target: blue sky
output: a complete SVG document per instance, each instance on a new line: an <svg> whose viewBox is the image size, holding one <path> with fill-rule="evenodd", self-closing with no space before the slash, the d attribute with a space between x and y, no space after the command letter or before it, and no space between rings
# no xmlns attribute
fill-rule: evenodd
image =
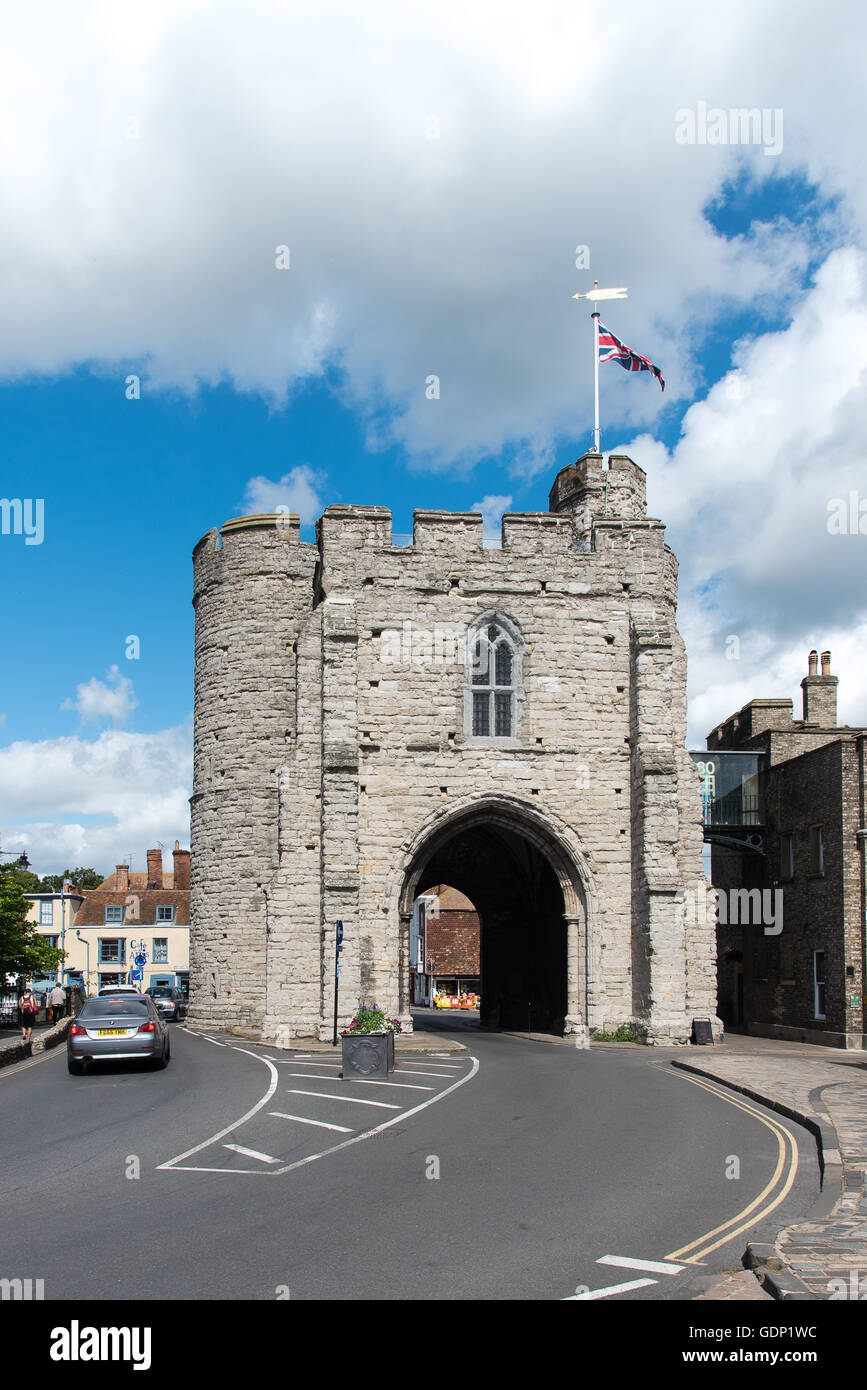
<svg viewBox="0 0 867 1390"><path fill-rule="evenodd" d="M306 539L320 507L337 500L390 506L396 532L410 532L413 508L544 510L554 473L589 447L592 427L592 357L588 308L570 297L593 282L629 286L630 300L603 307L603 322L663 370L667 389L611 365L601 367L603 447L627 450L648 472L649 500L681 562L681 628L689 645L691 741L751 696L797 692L810 646L833 647L844 719L865 724L865 536L829 536L826 513L834 497L867 494L863 454L867 320L863 271L864 159L856 129L815 92L808 6L766 2L730 17L722 44L715 19L663 4L648 35L643 7L498 7L468 23L459 5L444 4L436 33L391 4L343 10L339 30L315 7L257 3L246 16L219 0L177 0L134 24L98 3L84 5L93 23L75 27L57 4L48 36L25 15L9 37L23 75L0 98L15 141L0 156L0 183L13 210L0 238L8 307L0 336L3 496L45 500L44 543L0 535L0 581L15 652L0 683L0 832L4 849L24 846L42 873L81 861L110 869L118 855L187 836L192 668L191 547L210 526L281 500L304 511ZM675 110L699 104L780 110L787 132L779 155L758 144L684 147L673 138ZM858 90L865 24L850 10L836 51L839 91ZM600 121L596 97L615 72L621 84L617 121ZM579 81L569 54L594 52L595 73ZM630 39L629 16L645 31L641 59ZM441 377L440 399L425 399L427 374ZM125 397L128 374L140 376L141 399ZM590 269L575 269L577 245L589 247ZM140 660L124 655L129 635L140 638ZM280 245L292 248L289 269L274 265Z"/></svg>

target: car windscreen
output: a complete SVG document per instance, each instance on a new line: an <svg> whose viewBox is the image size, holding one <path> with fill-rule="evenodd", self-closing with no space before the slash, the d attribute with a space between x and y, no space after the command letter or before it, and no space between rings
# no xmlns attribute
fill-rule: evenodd
<svg viewBox="0 0 867 1390"><path fill-rule="evenodd" d="M148 1001L140 997L119 995L119 996L91 999L84 1004L78 1015L78 1019L85 1019L125 1015L149 1017Z"/></svg>
<svg viewBox="0 0 867 1390"><path fill-rule="evenodd" d="M169 999L173 998L171 989L167 988L154 988L147 991L148 994L154 999Z"/></svg>

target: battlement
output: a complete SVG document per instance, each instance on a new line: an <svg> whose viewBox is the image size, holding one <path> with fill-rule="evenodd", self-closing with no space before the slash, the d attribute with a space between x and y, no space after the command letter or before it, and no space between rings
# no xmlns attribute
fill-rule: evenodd
<svg viewBox="0 0 867 1390"><path fill-rule="evenodd" d="M584 524L600 518L626 520L639 520L646 518L646 473L627 455L609 455L607 470L603 465L603 455L590 451L571 465L561 470L556 477L549 496L550 512L571 515Z"/></svg>
<svg viewBox="0 0 867 1390"><path fill-rule="evenodd" d="M605 529L641 526L661 530L661 523L646 520L646 473L626 455L610 454L606 468L602 453L589 452L558 473L550 493L548 512L505 513L501 521L501 547L486 547L482 513L415 509L411 545L400 544L392 531L392 513L388 507L358 504L330 504L316 523L316 544L300 541L300 515L286 511L235 517L203 536L192 552L198 588L219 578L224 565L278 570L292 552L306 568L311 555L329 570L350 556L387 556L402 563L414 556L426 559L441 557L451 562L489 557L494 565L516 559L570 557L573 563L601 548L607 550L616 545L614 538L601 542ZM598 527L600 542L593 537Z"/></svg>

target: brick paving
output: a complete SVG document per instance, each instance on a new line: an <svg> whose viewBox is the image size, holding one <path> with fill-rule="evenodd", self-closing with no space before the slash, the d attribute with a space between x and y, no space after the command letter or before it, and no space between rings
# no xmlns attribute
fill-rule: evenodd
<svg viewBox="0 0 867 1390"><path fill-rule="evenodd" d="M709 1077L742 1090L801 1122L807 1119L818 1133L823 1165L822 1193L806 1220L782 1230L774 1246L783 1266L814 1298L857 1297L858 1281L867 1278L867 1053L805 1047L775 1041L732 1037L722 1046L674 1059ZM709 1292L702 1297L738 1297L736 1293Z"/></svg>
<svg viewBox="0 0 867 1390"><path fill-rule="evenodd" d="M772 1301L770 1294L765 1291L759 1281L752 1272L743 1270L729 1272L693 1301Z"/></svg>

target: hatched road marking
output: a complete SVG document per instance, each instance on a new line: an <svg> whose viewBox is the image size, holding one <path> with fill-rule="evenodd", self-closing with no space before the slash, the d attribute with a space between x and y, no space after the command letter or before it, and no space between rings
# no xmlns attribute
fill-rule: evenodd
<svg viewBox="0 0 867 1390"><path fill-rule="evenodd" d="M393 1110L400 1110L400 1106L395 1104L362 1099L354 1096L344 1096L294 1088L287 1088L289 1093L303 1095L355 1104L365 1105Z"/></svg>
<svg viewBox="0 0 867 1390"><path fill-rule="evenodd" d="M235 1144L223 1144L224 1148L234 1151L247 1157L253 1158L269 1164L275 1163L279 1161L278 1159L258 1151Z"/></svg>
<svg viewBox="0 0 867 1390"><path fill-rule="evenodd" d="M296 1121L296 1122L349 1134L354 1133L352 1129L348 1127L300 1116L292 1115L283 1112L269 1111L268 1114L275 1117Z"/></svg>
<svg viewBox="0 0 867 1390"><path fill-rule="evenodd" d="M363 1099L355 1095L339 1095L312 1090L286 1088L288 1093L325 1101L368 1106L395 1112L391 1117L357 1133L350 1128L334 1122L275 1111L267 1111L269 1117L284 1119L306 1126L330 1130L351 1136L334 1143L324 1149L287 1162L265 1162L271 1157L256 1149L245 1151L254 1154L259 1166L248 1169L207 1162L205 1152L231 1135L233 1142L239 1129L257 1116L271 1102L279 1082L278 1064L269 1057L239 1046L214 1039L216 1045L226 1047L251 1057L266 1067L269 1073L269 1083L264 1095L244 1115L208 1138L179 1154L157 1165L157 1171L173 1170L189 1172L221 1173L233 1176L246 1175L278 1177L390 1130L442 1100L474 1078L479 1072L479 1060L468 1054L465 1058L466 1068L453 1079L447 1072L442 1078L447 1084L426 1099L407 1108L397 1104ZM335 1085L337 1076L316 1072L315 1079ZM201 1038L206 1036L187 1027L190 1036ZM307 1065L335 1066L336 1061L321 1064L310 1061ZM292 1132L281 1127L281 1137ZM205 1161L189 1162L199 1155ZM244 1152L240 1145L231 1151ZM462 1071L459 1065L449 1070Z"/></svg>

